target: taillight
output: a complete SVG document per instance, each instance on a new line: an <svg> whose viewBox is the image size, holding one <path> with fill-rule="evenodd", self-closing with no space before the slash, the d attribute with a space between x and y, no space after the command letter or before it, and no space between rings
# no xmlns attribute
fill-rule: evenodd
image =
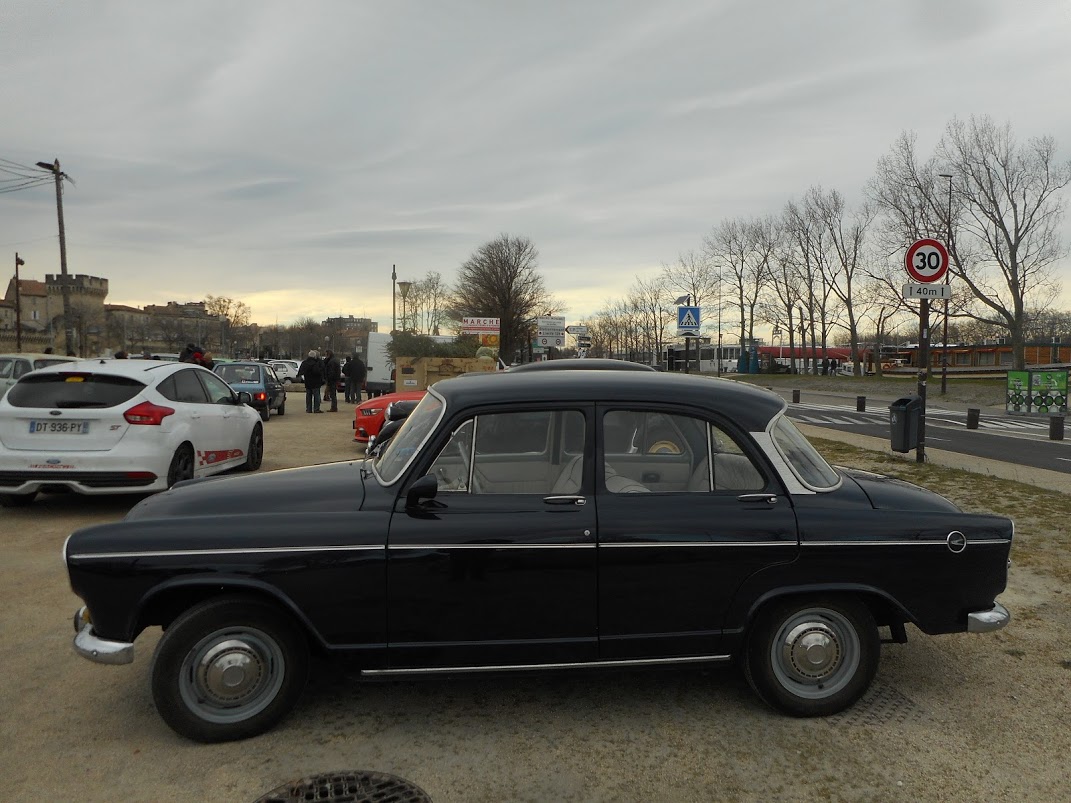
<svg viewBox="0 0 1071 803"><path fill-rule="evenodd" d="M264 401L266 398L266 393L264 392L259 392L255 394L255 399L258 401Z"/></svg>
<svg viewBox="0 0 1071 803"><path fill-rule="evenodd" d="M133 425L161 425L164 418L175 413L175 409L145 401L126 411L123 416L127 422Z"/></svg>

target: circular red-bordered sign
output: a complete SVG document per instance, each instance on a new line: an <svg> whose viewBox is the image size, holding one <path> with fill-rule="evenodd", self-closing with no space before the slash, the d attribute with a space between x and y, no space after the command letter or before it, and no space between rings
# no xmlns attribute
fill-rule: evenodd
<svg viewBox="0 0 1071 803"><path fill-rule="evenodd" d="M924 283L931 283L941 280L947 271L949 262L948 252L944 244L934 239L920 239L912 244L907 251L905 261L907 272L914 280Z"/></svg>

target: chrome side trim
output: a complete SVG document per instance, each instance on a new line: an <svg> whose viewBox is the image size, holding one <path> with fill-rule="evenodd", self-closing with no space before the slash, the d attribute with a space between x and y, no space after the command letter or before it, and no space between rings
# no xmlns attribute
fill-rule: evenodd
<svg viewBox="0 0 1071 803"><path fill-rule="evenodd" d="M547 544L540 543L530 544L497 544L491 543L469 544L465 543L451 544L408 544L390 545L389 550L467 550L471 549L500 550L511 549L520 550L543 549L591 549L597 547L596 542L585 543Z"/></svg>
<svg viewBox="0 0 1071 803"><path fill-rule="evenodd" d="M893 546L947 546L947 539L905 540L887 541L877 540L860 540L824 541L809 541L805 540L800 543L804 546ZM967 545L1006 544L1010 543L1004 539L967 539Z"/></svg>
<svg viewBox="0 0 1071 803"><path fill-rule="evenodd" d="M92 631L92 625L87 623L77 634L74 639L74 649L81 656L93 662L112 665L119 665L132 663L134 659L134 645L130 643L112 641L99 638Z"/></svg>
<svg viewBox="0 0 1071 803"><path fill-rule="evenodd" d="M1010 620L1010 612L1000 603L995 602L992 610L969 613L967 617L967 632L974 633L990 632L1001 629L1007 625Z"/></svg>
<svg viewBox="0 0 1071 803"><path fill-rule="evenodd" d="M615 542L598 544L604 548L651 548L704 547L740 548L761 547L796 547L799 543L795 540L772 542L763 541L723 542L701 541L663 542L653 541L638 543Z"/></svg>
<svg viewBox="0 0 1071 803"><path fill-rule="evenodd" d="M98 553L83 553L70 555L71 560L84 560L118 558L167 557L201 555L236 555L259 554L298 553L372 551L385 550L385 545L340 545L334 546L300 547L272 547L241 549L165 550L130 552Z"/></svg>
<svg viewBox="0 0 1071 803"><path fill-rule="evenodd" d="M366 669L361 671L361 675L378 676L421 675L455 673L480 673L506 671L523 671L582 668L632 667L719 662L731 661L731 655L709 655L672 658L620 660L563 663L446 667L373 670Z"/></svg>

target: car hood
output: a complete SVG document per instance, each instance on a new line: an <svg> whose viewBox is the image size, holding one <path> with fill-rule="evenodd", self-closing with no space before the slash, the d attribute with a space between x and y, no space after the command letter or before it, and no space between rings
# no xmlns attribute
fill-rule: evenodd
<svg viewBox="0 0 1071 803"><path fill-rule="evenodd" d="M949 500L932 491L901 480L865 471L837 466L837 470L848 480L854 482L866 495L875 509L884 510L934 511L960 512L959 508Z"/></svg>
<svg viewBox="0 0 1071 803"><path fill-rule="evenodd" d="M364 460L333 463L240 476L229 476L190 480L176 484L171 490L147 498L134 507L126 516L127 520L163 518L190 516L278 513L295 514L355 511L361 509L365 494L361 471Z"/></svg>

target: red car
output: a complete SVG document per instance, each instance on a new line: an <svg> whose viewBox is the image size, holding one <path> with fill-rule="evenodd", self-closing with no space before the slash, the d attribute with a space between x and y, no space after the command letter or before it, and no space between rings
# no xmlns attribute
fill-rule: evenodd
<svg viewBox="0 0 1071 803"><path fill-rule="evenodd" d="M417 391L404 391L386 394L370 399L362 403L355 408L355 419L353 423L355 442L367 444L370 436L378 434L384 422L386 408L391 402L401 400L420 400L426 393L425 389Z"/></svg>

